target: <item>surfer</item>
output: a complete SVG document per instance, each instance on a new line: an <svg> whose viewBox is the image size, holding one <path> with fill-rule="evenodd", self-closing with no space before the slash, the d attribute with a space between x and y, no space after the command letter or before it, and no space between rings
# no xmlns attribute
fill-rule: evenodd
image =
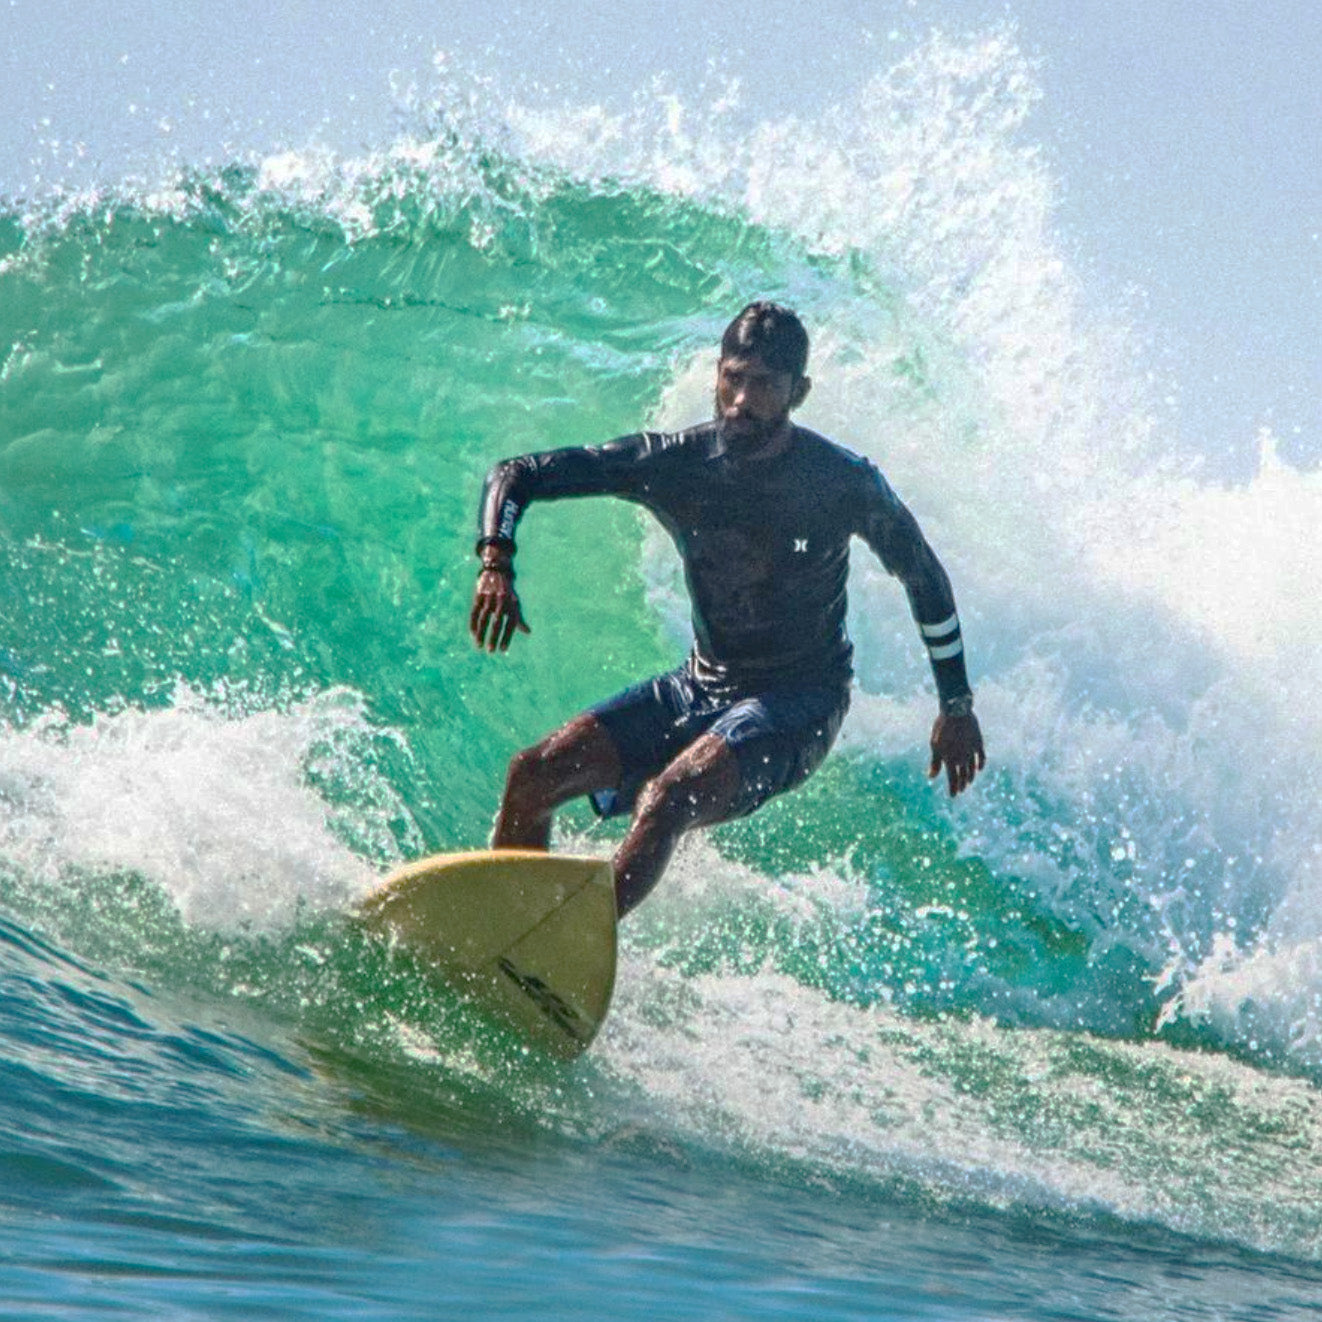
<svg viewBox="0 0 1322 1322"><path fill-rule="evenodd" d="M493 847L548 849L552 813L569 799L587 794L600 815L632 814L614 861L619 913L630 911L656 884L684 832L743 816L805 780L821 763L837 735L849 704L852 652L845 625L849 541L859 535L903 585L932 667L940 704L930 737L929 777L945 769L951 797L967 789L986 762L951 584L915 520L871 462L790 421L808 394L808 336L796 314L774 303L756 302L743 309L723 333L718 360L714 420L674 433L643 432L596 447L569 448L511 458L493 466L483 490L477 551L481 562L469 624L477 646L505 652L516 632L529 632L515 587L515 531L530 502L601 494L625 498L652 512L677 544L691 601L695 643L685 663L585 711L512 759L493 837Z"/></svg>

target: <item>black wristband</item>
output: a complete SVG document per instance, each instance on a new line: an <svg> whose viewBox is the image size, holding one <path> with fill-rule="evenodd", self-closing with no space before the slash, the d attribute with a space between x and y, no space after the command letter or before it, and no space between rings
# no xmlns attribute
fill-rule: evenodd
<svg viewBox="0 0 1322 1322"><path fill-rule="evenodd" d="M515 572L512 565L506 564L502 565L498 564L489 565L485 563L481 563L479 567L479 574L487 572L495 572L505 577L512 582L515 578Z"/></svg>

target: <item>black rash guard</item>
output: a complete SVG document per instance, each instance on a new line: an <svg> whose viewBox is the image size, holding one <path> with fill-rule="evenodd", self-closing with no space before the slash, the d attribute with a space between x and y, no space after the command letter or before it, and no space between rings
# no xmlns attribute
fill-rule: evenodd
<svg viewBox="0 0 1322 1322"><path fill-rule="evenodd" d="M767 459L737 458L728 451L718 423L710 422L676 433L640 433L597 447L567 448L498 462L488 475L481 505L479 543L512 543L522 513L532 501L607 494L638 503L656 516L677 544L691 598L695 642L692 664L696 677L717 688L743 693L794 684L848 684L853 650L845 629L849 538L860 536L905 588L931 662L943 709L969 699L960 628L949 579L913 518L871 462L808 430L795 426L787 449Z"/></svg>

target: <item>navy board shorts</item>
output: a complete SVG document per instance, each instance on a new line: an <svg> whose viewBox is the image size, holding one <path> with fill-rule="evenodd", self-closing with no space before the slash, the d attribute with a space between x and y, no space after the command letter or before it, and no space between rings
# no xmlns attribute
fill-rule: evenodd
<svg viewBox="0 0 1322 1322"><path fill-rule="evenodd" d="M620 786L595 792L588 797L602 818L632 812L638 792L692 742L709 731L719 734L735 754L740 772L740 787L729 816L746 816L771 798L800 784L820 765L835 740L849 706L850 686L799 684L743 693L703 685L686 663L675 670L635 685L590 710L616 746L622 769Z"/></svg>

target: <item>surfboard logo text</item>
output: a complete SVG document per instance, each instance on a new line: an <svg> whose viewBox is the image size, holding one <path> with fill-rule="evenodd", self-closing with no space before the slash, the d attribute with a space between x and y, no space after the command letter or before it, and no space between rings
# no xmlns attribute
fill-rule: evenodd
<svg viewBox="0 0 1322 1322"><path fill-rule="evenodd" d="M581 1016L550 987L535 975L520 970L506 957L501 957L497 965L543 1013L567 1035L577 1042L584 1042L588 1040L584 1030L581 1026Z"/></svg>

